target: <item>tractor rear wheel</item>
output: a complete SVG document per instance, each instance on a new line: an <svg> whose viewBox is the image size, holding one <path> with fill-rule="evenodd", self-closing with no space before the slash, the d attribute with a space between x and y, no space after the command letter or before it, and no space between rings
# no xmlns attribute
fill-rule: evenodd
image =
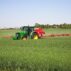
<svg viewBox="0 0 71 71"><path fill-rule="evenodd" d="M38 35L34 35L33 39L38 39Z"/></svg>
<svg viewBox="0 0 71 71"><path fill-rule="evenodd" d="M39 39L39 37L37 33L33 33L32 35L32 39L37 39L35 40Z"/></svg>

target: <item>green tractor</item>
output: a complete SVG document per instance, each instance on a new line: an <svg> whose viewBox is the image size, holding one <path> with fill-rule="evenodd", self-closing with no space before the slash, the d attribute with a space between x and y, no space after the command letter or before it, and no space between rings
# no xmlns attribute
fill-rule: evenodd
<svg viewBox="0 0 71 71"><path fill-rule="evenodd" d="M25 27L21 27L21 32L17 32L13 38L15 40L20 40L21 39L26 40L28 38L34 39L38 39L42 37L44 33L45 35L45 33L41 28L37 28L28 26L23 26Z"/></svg>

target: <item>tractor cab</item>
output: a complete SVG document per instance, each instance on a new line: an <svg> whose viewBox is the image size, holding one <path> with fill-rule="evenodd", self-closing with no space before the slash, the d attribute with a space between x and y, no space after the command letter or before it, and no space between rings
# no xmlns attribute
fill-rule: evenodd
<svg viewBox="0 0 71 71"><path fill-rule="evenodd" d="M21 30L27 32L27 35L30 36L31 32L34 31L34 27L26 26L22 27L21 26Z"/></svg>

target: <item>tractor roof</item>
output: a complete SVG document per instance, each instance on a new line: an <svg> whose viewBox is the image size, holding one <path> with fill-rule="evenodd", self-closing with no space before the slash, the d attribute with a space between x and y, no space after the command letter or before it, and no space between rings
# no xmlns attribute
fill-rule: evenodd
<svg viewBox="0 0 71 71"><path fill-rule="evenodd" d="M20 29L22 30L30 28L30 29L34 29L36 27L32 26L22 26Z"/></svg>

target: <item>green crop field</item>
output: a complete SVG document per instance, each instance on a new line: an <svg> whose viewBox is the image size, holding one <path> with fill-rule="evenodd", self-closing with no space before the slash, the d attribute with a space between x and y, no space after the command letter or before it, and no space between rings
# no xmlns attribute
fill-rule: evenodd
<svg viewBox="0 0 71 71"><path fill-rule="evenodd" d="M64 34L62 33L67 34L71 34L71 29L64 29L56 28L52 29L54 28L48 28L50 29L46 29L44 30L48 33L46 34Z"/></svg>
<svg viewBox="0 0 71 71"><path fill-rule="evenodd" d="M43 29L46 31L47 35L50 34L63 34L61 33L71 34L71 29L62 29L56 28L52 29L54 28L50 28L48 29ZM5 36L11 36L15 34L17 32L21 30L17 29L11 29L9 30L0 30L0 37Z"/></svg>
<svg viewBox="0 0 71 71"><path fill-rule="evenodd" d="M69 37L48 37L44 39L32 40L33 39L23 40L13 40L10 38L4 38L1 36L14 35L14 33L18 30L0 30L0 37L1 35L0 40L0 71L71 71L71 36ZM55 29L49 29L45 31L49 34L54 33L71 33L71 31L70 31L71 29L58 29L59 30ZM62 31L59 31L60 30Z"/></svg>

